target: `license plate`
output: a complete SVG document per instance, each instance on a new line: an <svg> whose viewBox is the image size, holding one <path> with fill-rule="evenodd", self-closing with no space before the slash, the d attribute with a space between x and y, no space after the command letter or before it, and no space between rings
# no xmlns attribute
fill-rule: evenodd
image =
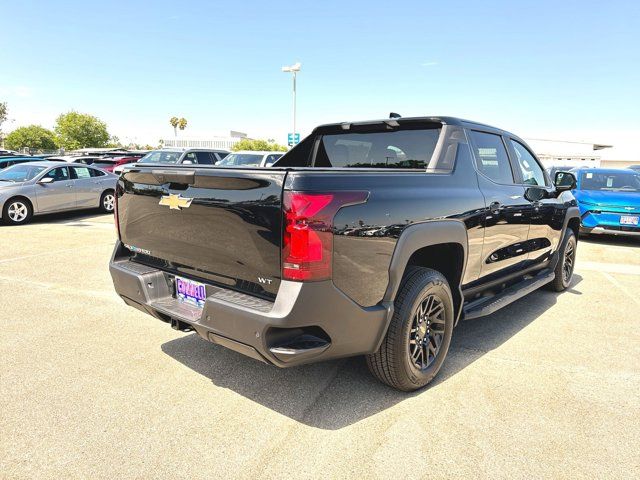
<svg viewBox="0 0 640 480"><path fill-rule="evenodd" d="M632 225L637 226L639 222L639 217L637 216L621 216L620 219L620 224L623 225Z"/></svg>
<svg viewBox="0 0 640 480"><path fill-rule="evenodd" d="M204 306L206 295L206 288L204 284L188 279L176 276L175 278L176 296L179 301L201 308Z"/></svg>

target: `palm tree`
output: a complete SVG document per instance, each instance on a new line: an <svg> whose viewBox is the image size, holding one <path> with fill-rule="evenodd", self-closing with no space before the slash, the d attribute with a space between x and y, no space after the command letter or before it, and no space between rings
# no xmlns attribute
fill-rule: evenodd
<svg viewBox="0 0 640 480"><path fill-rule="evenodd" d="M178 127L180 130L184 130L186 128L187 124L187 120L184 117L180 118L180 119L178 123Z"/></svg>
<svg viewBox="0 0 640 480"><path fill-rule="evenodd" d="M174 129L174 136L177 137L177 128L180 121L177 117L173 116L174 117L171 117L169 122Z"/></svg>

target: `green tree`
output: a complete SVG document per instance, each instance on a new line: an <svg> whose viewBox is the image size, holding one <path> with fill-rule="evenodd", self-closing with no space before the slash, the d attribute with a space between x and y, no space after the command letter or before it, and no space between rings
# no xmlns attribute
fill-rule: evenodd
<svg viewBox="0 0 640 480"><path fill-rule="evenodd" d="M94 116L72 111L61 115L56 119L55 131L57 135L59 145L64 148L70 150L91 147L105 147L108 143L110 139L106 124Z"/></svg>
<svg viewBox="0 0 640 480"><path fill-rule="evenodd" d="M5 142L6 147L10 149L17 150L27 147L31 150L53 150L57 148L56 138L54 133L50 130L38 125L31 125L18 128L7 135Z"/></svg>
<svg viewBox="0 0 640 480"><path fill-rule="evenodd" d="M246 138L239 141L232 146L233 151L247 150L254 151L278 151L285 152L287 151L287 147L278 144L272 141L261 140L247 139Z"/></svg>

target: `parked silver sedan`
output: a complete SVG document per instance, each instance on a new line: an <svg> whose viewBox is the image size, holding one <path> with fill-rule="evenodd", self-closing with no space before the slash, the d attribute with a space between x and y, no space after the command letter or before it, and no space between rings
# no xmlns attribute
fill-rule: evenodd
<svg viewBox="0 0 640 480"><path fill-rule="evenodd" d="M0 210L4 222L15 225L27 223L34 215L80 209L99 208L104 212L113 212L115 204L115 188L118 176L87 165L70 165L48 161L24 163L12 166L0 171Z"/></svg>

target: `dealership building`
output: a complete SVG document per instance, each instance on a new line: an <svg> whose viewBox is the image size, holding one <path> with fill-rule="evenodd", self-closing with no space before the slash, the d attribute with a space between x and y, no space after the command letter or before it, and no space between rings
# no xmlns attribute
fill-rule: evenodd
<svg viewBox="0 0 640 480"><path fill-rule="evenodd" d="M563 140L554 140L535 138L524 138L542 162L546 168L555 165L578 167L592 167L625 168L631 165L640 164L640 153L631 149L627 149L622 145Z"/></svg>
<svg viewBox="0 0 640 480"><path fill-rule="evenodd" d="M211 136L195 138L185 137L175 137L165 138L162 140L164 148L165 147L198 148L223 149L230 150L238 142L243 139L249 139L246 133L234 131L230 131L228 135Z"/></svg>

